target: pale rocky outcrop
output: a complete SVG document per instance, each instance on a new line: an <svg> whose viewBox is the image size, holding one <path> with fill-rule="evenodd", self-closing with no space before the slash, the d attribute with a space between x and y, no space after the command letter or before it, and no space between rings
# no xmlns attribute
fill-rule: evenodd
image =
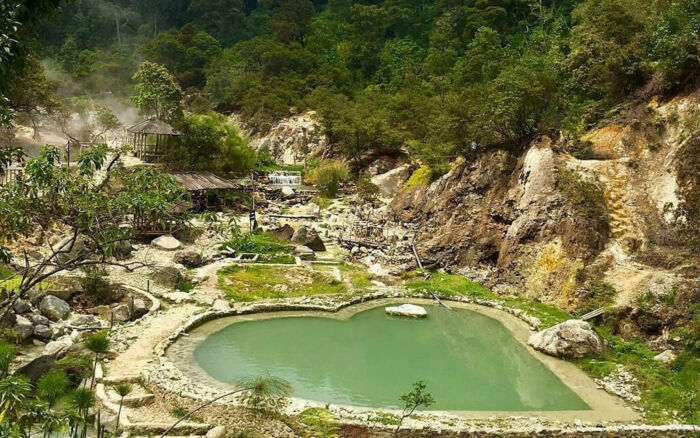
<svg viewBox="0 0 700 438"><path fill-rule="evenodd" d="M328 139L323 133L323 128L316 113L312 111L308 111L302 114L294 115L280 121L264 134L250 133L250 146L257 150L266 149L274 157L276 162L280 164L291 165L303 163L307 156L317 156L323 153L328 145ZM233 122L241 126L242 124L235 116Z"/></svg>
<svg viewBox="0 0 700 438"><path fill-rule="evenodd" d="M226 428L223 426L218 426L211 429L206 433L205 438L224 438L226 435Z"/></svg>
<svg viewBox="0 0 700 438"><path fill-rule="evenodd" d="M37 338L44 339L44 340L51 339L53 333L49 326L43 325L38 325L33 327L33 336Z"/></svg>
<svg viewBox="0 0 700 438"><path fill-rule="evenodd" d="M158 249L166 251L173 251L182 248L182 243L171 235L164 235L154 239L151 243L151 245Z"/></svg>
<svg viewBox="0 0 700 438"><path fill-rule="evenodd" d="M31 308L30 304L26 301L19 299L13 304L13 310L14 310L16 314L22 314L27 312L31 310Z"/></svg>
<svg viewBox="0 0 700 438"><path fill-rule="evenodd" d="M48 343L44 350L44 354L52 357L56 359L60 359L68 353L70 349L73 344L73 342L70 336L64 336L64 337Z"/></svg>
<svg viewBox="0 0 700 438"><path fill-rule="evenodd" d="M382 174L375 176L370 181L377 186L381 194L388 197L395 195L411 175L411 167L409 164L405 164L399 167Z"/></svg>
<svg viewBox="0 0 700 438"><path fill-rule="evenodd" d="M294 228L293 228L288 224L284 224L284 225L276 229L271 231L272 234L277 237L281 239L288 240L292 239L293 236L295 232Z"/></svg>
<svg viewBox="0 0 700 438"><path fill-rule="evenodd" d="M158 284L168 288L175 289L179 287L183 283L183 278L182 274L178 268L174 266L164 266L158 268L152 273L152 277L154 281Z"/></svg>
<svg viewBox="0 0 700 438"><path fill-rule="evenodd" d="M426 310L422 307L417 305L411 304L401 304L403 305L386 307L385 312L390 315L410 317L417 318L422 318L427 316Z"/></svg>
<svg viewBox="0 0 700 438"><path fill-rule="evenodd" d="M566 358L580 358L590 354L594 354L601 353L605 347L605 343L602 337L595 332L591 326L587 322L580 320L568 320L547 329L541 331L530 336L527 343L537 350L555 357Z"/></svg>

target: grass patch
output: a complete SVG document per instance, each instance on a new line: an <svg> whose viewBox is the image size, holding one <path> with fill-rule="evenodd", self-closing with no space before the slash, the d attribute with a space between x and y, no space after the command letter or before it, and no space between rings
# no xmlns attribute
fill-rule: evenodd
<svg viewBox="0 0 700 438"><path fill-rule="evenodd" d="M0 264L0 280L2 280L11 276L14 275L14 271L13 271L4 265Z"/></svg>
<svg viewBox="0 0 700 438"><path fill-rule="evenodd" d="M182 292L189 292L194 289L194 285L191 281L185 280L180 285L178 289Z"/></svg>
<svg viewBox="0 0 700 438"><path fill-rule="evenodd" d="M347 286L326 273L300 267L285 267L258 265L251 265L247 266L230 266L219 271L219 287L226 292L229 298L238 301L252 301L258 299L317 295L322 294L342 294L347 292Z"/></svg>
<svg viewBox="0 0 700 438"><path fill-rule="evenodd" d="M295 257L289 254L261 254L255 263L264 264L288 264L292 265L296 263Z"/></svg>
<svg viewBox="0 0 700 438"><path fill-rule="evenodd" d="M617 296L617 292L611 284L604 281L593 281L587 290L587 294L584 305L581 308L581 313L585 313L603 307L607 307L613 304L616 296Z"/></svg>
<svg viewBox="0 0 700 438"><path fill-rule="evenodd" d="M577 173L563 168L560 172L557 188L562 192L570 203L582 214L594 218L607 221L607 214L605 197L601 188L596 184L581 179Z"/></svg>
<svg viewBox="0 0 700 438"><path fill-rule="evenodd" d="M370 421L380 424L385 425L397 426L396 425L400 424L400 420L398 416L390 413L378 413L371 417Z"/></svg>
<svg viewBox="0 0 700 438"><path fill-rule="evenodd" d="M229 248L241 253L275 254L280 253L287 254L291 253L292 249L291 245L270 233L251 234L247 233L225 242L220 245L220 249Z"/></svg>
<svg viewBox="0 0 700 438"><path fill-rule="evenodd" d="M333 269L338 269L342 278L351 284L355 291L360 291L372 286L371 280L375 277L365 269L355 265L343 263L338 265L314 265L312 269L332 275Z"/></svg>
<svg viewBox="0 0 700 438"><path fill-rule="evenodd" d="M604 354L584 358L578 361L579 366L595 377L601 378L615 371L618 365L624 365L638 380L641 399L639 404L645 411L645 417L651 424L662 424L674 421L696 423L700 416L700 357L690 352L682 353L670 368L652 358L658 353L653 351L640 339L627 340L611 334L602 328L598 330L609 343L609 348Z"/></svg>
<svg viewBox="0 0 700 438"><path fill-rule="evenodd" d="M405 285L409 290L415 293L432 292L437 295L447 297L460 295L476 299L486 299L500 302L505 306L521 310L539 319L542 324L542 328L549 327L571 318L569 314L553 306L525 298L502 297L494 293L485 287L469 280L463 276L443 273L434 273L432 279L415 278L420 274L414 273L409 278Z"/></svg>
<svg viewBox="0 0 700 438"><path fill-rule="evenodd" d="M408 279L415 275L414 279L409 280L405 285L409 290L415 293L424 292L432 292L438 295L447 297L458 295L465 295L473 298L488 299L498 299L498 296L480 284L473 282L462 276L443 273L434 273L431 279L427 280L418 277L419 273L410 273Z"/></svg>

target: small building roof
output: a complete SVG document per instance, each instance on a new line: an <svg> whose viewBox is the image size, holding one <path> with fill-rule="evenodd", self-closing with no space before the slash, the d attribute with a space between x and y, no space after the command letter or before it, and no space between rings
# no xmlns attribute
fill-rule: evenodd
<svg viewBox="0 0 700 438"><path fill-rule="evenodd" d="M170 175L176 183L180 184L186 191L219 190L236 189L240 187L231 181L221 178L210 172L178 172L176 173L170 173Z"/></svg>
<svg viewBox="0 0 700 438"><path fill-rule="evenodd" d="M164 135L179 136L180 134L171 126L165 122L157 118L153 117L132 126L127 129L128 132L136 134L153 134Z"/></svg>

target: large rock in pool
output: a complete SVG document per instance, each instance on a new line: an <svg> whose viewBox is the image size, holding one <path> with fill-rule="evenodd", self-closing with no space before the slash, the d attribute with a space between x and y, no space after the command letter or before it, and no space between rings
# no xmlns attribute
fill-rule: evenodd
<svg viewBox="0 0 700 438"><path fill-rule="evenodd" d="M595 354L603 352L605 345L603 338L595 332L587 322L580 320L569 320L534 334L528 339L528 344L537 350L552 356L571 359L584 357L589 354Z"/></svg>
<svg viewBox="0 0 700 438"><path fill-rule="evenodd" d="M417 318L422 318L427 316L426 310L422 307L417 305L411 304L403 304L399 306L393 306L385 308L385 312L390 315L403 316Z"/></svg>
<svg viewBox="0 0 700 438"><path fill-rule="evenodd" d="M55 364L54 357L47 355L43 355L33 360L15 371L14 375L19 375L27 377L35 385L40 377L49 372L54 368Z"/></svg>
<svg viewBox="0 0 700 438"><path fill-rule="evenodd" d="M316 232L312 229L306 226L302 226L294 232L292 239L293 242L298 244L302 246L305 246L317 252L321 252L326 251L325 245Z"/></svg>
<svg viewBox="0 0 700 438"><path fill-rule="evenodd" d="M41 313L52 321L56 321L64 319L69 315L71 309L67 302L53 295L46 295L41 301L39 306Z"/></svg>
<svg viewBox="0 0 700 438"><path fill-rule="evenodd" d="M151 245L159 249L167 251L173 251L178 249L182 247L182 243L171 235L163 235L151 241Z"/></svg>

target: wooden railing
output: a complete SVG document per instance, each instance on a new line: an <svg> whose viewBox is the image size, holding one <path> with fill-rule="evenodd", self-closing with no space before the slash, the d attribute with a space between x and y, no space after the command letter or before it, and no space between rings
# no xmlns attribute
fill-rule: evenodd
<svg viewBox="0 0 700 438"><path fill-rule="evenodd" d="M25 171L22 166L15 165L11 165L7 167L0 167L0 186L14 181Z"/></svg>

